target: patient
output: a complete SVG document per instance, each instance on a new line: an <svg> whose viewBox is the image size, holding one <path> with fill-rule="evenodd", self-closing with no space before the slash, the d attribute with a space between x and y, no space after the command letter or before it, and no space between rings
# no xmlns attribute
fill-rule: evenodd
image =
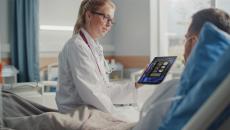
<svg viewBox="0 0 230 130"><path fill-rule="evenodd" d="M166 113L169 109L170 105L172 101L180 99L180 97L175 97L179 81L180 80L172 80L161 85L156 91L147 101L144 106L143 105L141 119L137 125L134 129L134 130L145 129L151 128L153 130L159 128L159 126L166 115ZM209 8L197 12L192 16L192 20L189 27L187 32L185 35L185 47L184 54L185 66L188 61L190 57L190 55L197 42L198 41L200 32L204 23L209 22L213 24L219 28L220 29L229 34L230 34L230 16L225 12L219 9L213 8ZM154 112L151 110L154 106L155 107Z"/></svg>

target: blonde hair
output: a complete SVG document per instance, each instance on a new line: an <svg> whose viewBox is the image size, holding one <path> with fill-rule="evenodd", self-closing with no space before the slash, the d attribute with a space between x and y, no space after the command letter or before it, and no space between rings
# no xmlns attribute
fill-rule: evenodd
<svg viewBox="0 0 230 130"><path fill-rule="evenodd" d="M101 7L108 3L109 4L114 8L115 8L115 4L111 1L113 0L82 0L78 14L78 17L75 25L74 28L73 34L75 34L79 33L80 29L81 28L85 25L86 21L85 20L85 15L87 11L93 11L91 12L99 10Z"/></svg>

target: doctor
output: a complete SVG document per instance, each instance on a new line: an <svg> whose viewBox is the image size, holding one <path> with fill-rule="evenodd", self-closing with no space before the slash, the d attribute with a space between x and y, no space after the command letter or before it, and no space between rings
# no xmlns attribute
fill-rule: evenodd
<svg viewBox="0 0 230 130"><path fill-rule="evenodd" d="M105 112L114 113L116 110L113 105L114 100L116 102L124 100L128 95L132 97L131 102L134 102L134 95L136 92L136 88L141 86L133 82L121 85L115 84L110 83L107 76L109 69L106 65L103 53L103 47L99 44L98 39L105 36L106 34L111 28L114 22L113 20L115 8L115 4L110 0L83 0L80 6L78 17L76 24L75 24L73 36L69 39L62 50L59 55L59 84L56 95L56 101L59 111L65 113L75 110L78 106L84 104L93 106L100 110Z"/></svg>

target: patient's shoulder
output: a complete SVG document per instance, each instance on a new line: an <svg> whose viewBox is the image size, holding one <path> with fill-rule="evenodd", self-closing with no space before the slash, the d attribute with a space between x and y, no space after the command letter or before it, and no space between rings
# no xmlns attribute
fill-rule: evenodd
<svg viewBox="0 0 230 130"><path fill-rule="evenodd" d="M179 79L172 79L174 80L170 80L163 83L159 85L155 92L154 92L152 96L158 100L161 99L161 100L164 99L170 98L174 96L176 94L177 86L178 88Z"/></svg>
<svg viewBox="0 0 230 130"><path fill-rule="evenodd" d="M169 80L163 83L158 87L160 88L169 89L169 88L173 89L171 88L176 88L178 83L179 83L179 79L171 79L173 80Z"/></svg>
<svg viewBox="0 0 230 130"><path fill-rule="evenodd" d="M174 80L170 80L159 85L158 87L152 94L145 103L144 106L148 108L150 106L153 104L158 103L156 102L161 102L170 98L173 98L175 96L179 81L179 79L172 79Z"/></svg>

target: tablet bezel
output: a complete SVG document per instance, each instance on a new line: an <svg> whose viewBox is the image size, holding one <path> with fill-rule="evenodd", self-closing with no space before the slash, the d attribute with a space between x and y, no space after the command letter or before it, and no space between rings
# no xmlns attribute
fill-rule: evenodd
<svg viewBox="0 0 230 130"><path fill-rule="evenodd" d="M162 82L165 78L167 74L171 68L175 61L177 57L178 56L163 56L161 57L156 57L152 60L151 64L147 67L141 77L139 78L138 83L141 84L158 84ZM154 73L152 72L154 68L156 68L157 63L159 63L160 62L168 62L168 63L164 70L161 74L160 76L150 77L149 78L149 74Z"/></svg>

